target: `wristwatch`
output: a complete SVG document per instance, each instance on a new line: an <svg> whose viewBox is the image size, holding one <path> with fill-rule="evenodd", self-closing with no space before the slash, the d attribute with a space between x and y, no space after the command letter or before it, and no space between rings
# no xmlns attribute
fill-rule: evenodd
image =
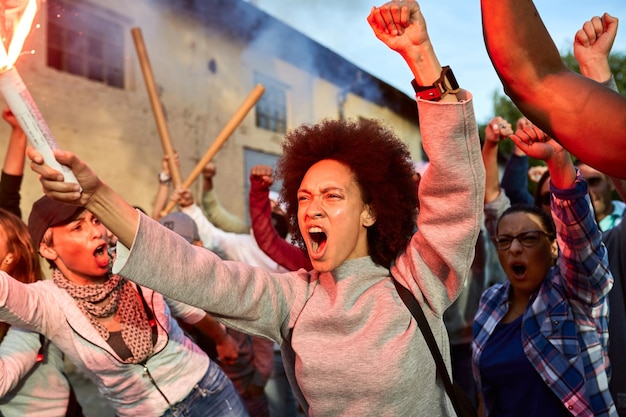
<svg viewBox="0 0 626 417"><path fill-rule="evenodd" d="M411 83L416 93L416 97L425 100L434 101L438 101L450 93L457 93L460 89L457 81L450 67L448 66L444 66L439 79L435 81L433 85L429 86L419 86L414 78Z"/></svg>
<svg viewBox="0 0 626 417"><path fill-rule="evenodd" d="M165 185L170 184L171 182L171 176L163 172L160 172L158 176L159 183Z"/></svg>

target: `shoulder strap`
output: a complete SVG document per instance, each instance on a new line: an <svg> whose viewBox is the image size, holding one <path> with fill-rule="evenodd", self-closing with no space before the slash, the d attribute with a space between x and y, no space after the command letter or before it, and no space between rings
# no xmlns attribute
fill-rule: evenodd
<svg viewBox="0 0 626 417"><path fill-rule="evenodd" d="M36 362L39 363L44 361L45 357L45 347L46 341L45 337L41 334L39 334L40 346L36 358Z"/></svg>
<svg viewBox="0 0 626 417"><path fill-rule="evenodd" d="M449 397L458 416L462 416L460 405L447 369L438 346L435 340L434 336L421 307L411 292L400 284L393 276L392 280L400 297L415 319L421 331L435 361L438 374L444 383L445 389Z"/></svg>

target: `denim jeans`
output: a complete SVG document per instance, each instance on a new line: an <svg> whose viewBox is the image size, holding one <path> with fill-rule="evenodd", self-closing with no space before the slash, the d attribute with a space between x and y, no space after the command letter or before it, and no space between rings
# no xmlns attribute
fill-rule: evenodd
<svg viewBox="0 0 626 417"><path fill-rule="evenodd" d="M162 417L248 417L248 413L240 397L231 381L219 367L213 362L211 362L208 370L204 377L200 380L185 399L173 405Z"/></svg>

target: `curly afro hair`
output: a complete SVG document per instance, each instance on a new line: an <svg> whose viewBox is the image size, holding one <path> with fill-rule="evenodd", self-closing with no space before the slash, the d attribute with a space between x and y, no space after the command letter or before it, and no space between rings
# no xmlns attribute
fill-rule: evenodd
<svg viewBox="0 0 626 417"><path fill-rule="evenodd" d="M352 171L360 188L363 202L371 207L376 217L374 225L368 228L368 242L370 255L375 263L388 268L401 251L405 249L414 231L417 209L416 183L414 177L415 173L408 148L393 132L384 127L382 123L374 120L360 119L358 120L326 120L314 125L305 124L287 133L283 145L283 155L277 165L277 175L282 181L281 199L286 205L286 213L290 230L295 241L302 249L306 250L303 238L298 226L297 214L298 206L297 193L302 180L309 168L318 162L326 159L335 160L348 166Z"/></svg>

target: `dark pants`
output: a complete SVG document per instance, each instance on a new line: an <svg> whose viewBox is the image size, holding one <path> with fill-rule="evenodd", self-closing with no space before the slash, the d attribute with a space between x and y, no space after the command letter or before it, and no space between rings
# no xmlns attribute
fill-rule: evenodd
<svg viewBox="0 0 626 417"><path fill-rule="evenodd" d="M478 404L477 389L473 376L472 370L471 343L463 344L451 345L452 378L466 393L476 408Z"/></svg>

